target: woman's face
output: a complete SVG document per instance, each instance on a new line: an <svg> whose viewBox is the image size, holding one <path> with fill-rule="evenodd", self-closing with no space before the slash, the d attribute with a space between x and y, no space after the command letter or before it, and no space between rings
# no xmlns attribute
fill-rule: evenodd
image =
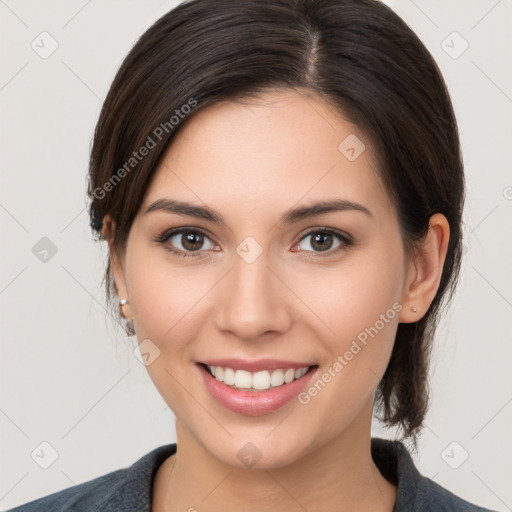
<svg viewBox="0 0 512 512"><path fill-rule="evenodd" d="M396 212L371 162L366 139L356 128L333 113L333 109L318 98L287 91L268 93L245 104L224 101L200 111L177 135L157 169L129 235L121 266L113 267L120 298L130 300L123 313L132 318L150 376L165 401L173 411L181 428L205 452L226 463L242 467L247 454L259 458L258 467L280 467L345 436L350 432L369 432L374 393L390 358L409 270L404 251ZM220 361L225 378L236 378L239 386L276 384L275 389L260 391L239 391L209 375L202 363ZM207 218L173 212L164 202L181 202L216 213ZM323 213L289 215L294 210L306 212L314 203L338 201L341 208ZM277 385L299 367L314 367L296 382ZM169 233L182 228L184 233Z"/></svg>

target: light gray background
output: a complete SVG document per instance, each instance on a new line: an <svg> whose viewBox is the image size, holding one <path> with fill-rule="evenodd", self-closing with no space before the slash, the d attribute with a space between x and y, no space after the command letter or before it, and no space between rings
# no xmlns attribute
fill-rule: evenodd
<svg viewBox="0 0 512 512"><path fill-rule="evenodd" d="M134 356L135 338L127 338L106 319L101 281L106 253L104 246L93 243L88 226L85 193L89 146L102 101L121 62L133 43L156 19L175 5L176 1L76 0L58 1L0 0L1 66L0 70L1 146L1 177L0 200L1 242L0 306L1 310L0 425L1 432L0 501L1 511L128 465L155 447L175 441L173 416L151 382L143 365ZM460 285L453 307L441 325L434 353L431 384L433 401L415 459L422 473L466 499L500 511L512 510L512 443L509 433L512 421L511 344L512 283L511 256L512 211L511 138L512 97L511 54L512 1L508 0L389 0L389 4L411 25L434 55L448 83L460 125L468 187L466 213L466 258ZM42 237L49 237L58 252L43 263L31 250ZM33 41L39 52L51 50L52 40L42 32L47 31L59 46L46 60L30 47ZM40 466L50 463L53 449L59 456L46 470ZM394 436L375 425L375 435Z"/></svg>

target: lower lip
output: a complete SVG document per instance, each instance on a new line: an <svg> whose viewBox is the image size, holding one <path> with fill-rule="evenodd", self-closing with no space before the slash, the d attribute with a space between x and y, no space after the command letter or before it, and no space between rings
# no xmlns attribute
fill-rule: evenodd
<svg viewBox="0 0 512 512"><path fill-rule="evenodd" d="M247 391L235 389L215 379L204 366L198 364L199 369L206 386L213 397L222 405L226 408L232 411L250 416L256 416L270 413L283 406L295 397L303 390L310 379L315 372L317 367L310 368L306 374L300 378L271 390L261 391Z"/></svg>

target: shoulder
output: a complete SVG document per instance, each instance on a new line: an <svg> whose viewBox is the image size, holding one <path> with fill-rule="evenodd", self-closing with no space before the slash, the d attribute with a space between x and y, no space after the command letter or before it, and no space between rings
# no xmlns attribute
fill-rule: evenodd
<svg viewBox="0 0 512 512"><path fill-rule="evenodd" d="M50 512L58 512L72 509L75 510L87 510L100 505L114 495L118 494L124 483L127 469L121 469L113 472L83 483L40 498L10 510L9 512L28 512L44 510Z"/></svg>
<svg viewBox="0 0 512 512"><path fill-rule="evenodd" d="M471 503L459 497L428 478L421 475L417 469L406 447L401 442L372 438L372 456L382 475L398 487L396 506L394 512L494 512L490 510Z"/></svg>
<svg viewBox="0 0 512 512"><path fill-rule="evenodd" d="M156 448L141 458L128 468L120 469L85 482L27 503L9 510L8 512L33 512L37 511L54 512L62 512L72 510L76 512L93 510L97 512L118 512L135 510L139 511L150 510L153 480L158 468L168 457L176 452L176 443Z"/></svg>
<svg viewBox="0 0 512 512"><path fill-rule="evenodd" d="M425 477L421 477L422 479L418 494L417 502L419 507L424 507L420 510L430 510L438 512L450 512L454 511L461 512L494 512L489 509L471 503L457 496L433 481Z"/></svg>

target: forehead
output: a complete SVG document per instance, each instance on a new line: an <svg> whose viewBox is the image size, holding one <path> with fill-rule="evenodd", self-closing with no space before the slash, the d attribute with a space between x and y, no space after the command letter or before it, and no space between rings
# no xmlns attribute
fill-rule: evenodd
<svg viewBox="0 0 512 512"><path fill-rule="evenodd" d="M316 96L306 96L295 91L275 91L241 101L223 101L205 108L193 116L180 130L163 156L145 197L144 204L166 197L205 203L217 209L235 207L262 214L262 209L280 211L300 201L331 198L339 198L372 204L377 208L387 208L388 198L375 167L368 142L358 128L341 117L332 107Z"/></svg>

